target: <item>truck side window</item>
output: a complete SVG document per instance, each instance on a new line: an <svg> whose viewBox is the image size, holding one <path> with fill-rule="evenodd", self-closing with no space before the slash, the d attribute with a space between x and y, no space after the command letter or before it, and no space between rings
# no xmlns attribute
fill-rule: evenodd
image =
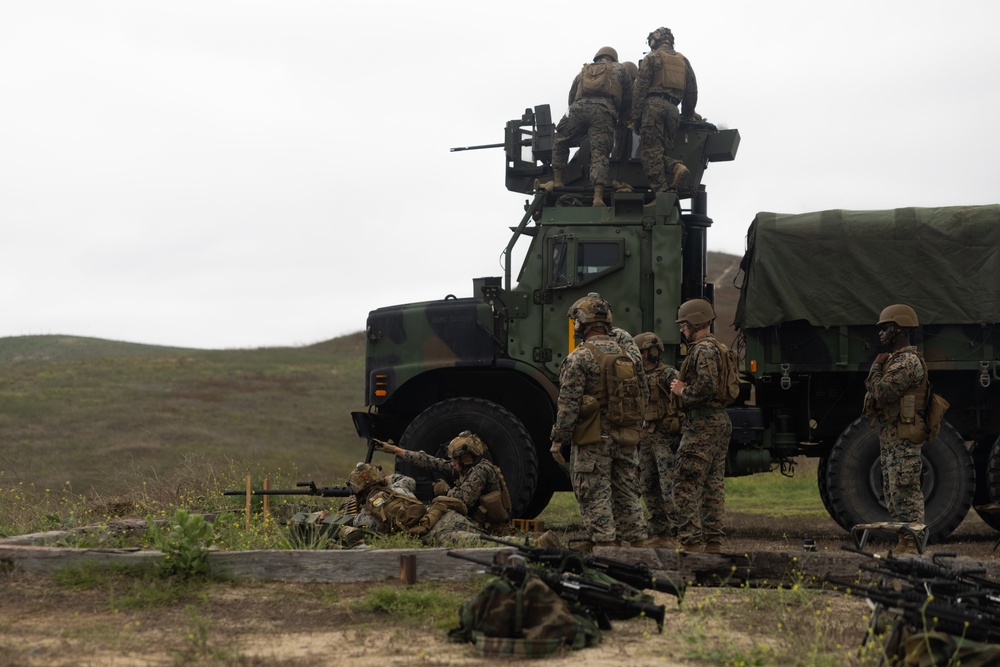
<svg viewBox="0 0 1000 667"><path fill-rule="evenodd" d="M587 241L568 236L561 236L549 240L548 288L560 288L580 286L597 280L611 272L621 269L624 265L624 240L604 241Z"/></svg>

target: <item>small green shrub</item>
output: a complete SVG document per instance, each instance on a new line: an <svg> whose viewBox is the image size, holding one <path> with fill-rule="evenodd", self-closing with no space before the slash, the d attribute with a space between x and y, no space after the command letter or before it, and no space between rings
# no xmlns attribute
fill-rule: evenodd
<svg viewBox="0 0 1000 667"><path fill-rule="evenodd" d="M150 521L149 528L157 548L164 554L158 565L162 576L177 576L183 578L208 575L208 549L213 543L213 526L199 514L191 514L187 509L177 509L171 521L170 530L165 532Z"/></svg>

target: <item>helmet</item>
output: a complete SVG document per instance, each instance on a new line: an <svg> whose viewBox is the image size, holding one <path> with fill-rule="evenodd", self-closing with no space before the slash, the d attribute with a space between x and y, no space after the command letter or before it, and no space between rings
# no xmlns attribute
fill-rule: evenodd
<svg viewBox="0 0 1000 667"><path fill-rule="evenodd" d="M645 332L639 334L634 337L635 342L640 351L655 348L663 352L665 348L663 343L655 333L649 332Z"/></svg>
<svg viewBox="0 0 1000 667"><path fill-rule="evenodd" d="M379 484L384 483L384 475L380 467L376 465L368 463L359 463L348 477L348 486L356 496L372 486Z"/></svg>
<svg viewBox="0 0 1000 667"><path fill-rule="evenodd" d="M487 448L485 444L477 435L470 431L466 430L451 440L446 449L447 456L452 459L457 459L465 465L472 465L482 458L486 454Z"/></svg>
<svg viewBox="0 0 1000 667"><path fill-rule="evenodd" d="M698 327L710 323L716 316L714 309L711 303L704 299L699 298L686 301L679 307L677 323L686 322L693 326Z"/></svg>
<svg viewBox="0 0 1000 667"><path fill-rule="evenodd" d="M569 308L567 316L575 321L579 326L585 326L594 323L603 323L610 324L612 320L611 308L609 303L596 292L591 292L586 296L579 299Z"/></svg>
<svg viewBox="0 0 1000 667"><path fill-rule="evenodd" d="M625 61L622 65L624 66L628 73L631 79L635 79L638 74L638 68L635 63L629 61Z"/></svg>
<svg viewBox="0 0 1000 667"><path fill-rule="evenodd" d="M613 48L609 46L605 46L600 49L595 55L593 60L596 62L600 57L605 56L610 56L614 62L618 62L618 56L617 51Z"/></svg>
<svg viewBox="0 0 1000 667"><path fill-rule="evenodd" d="M918 318L913 308L904 304L895 304L887 307L881 312L877 325L880 326L887 323L894 323L901 327L907 328L911 328L919 326Z"/></svg>
<svg viewBox="0 0 1000 667"><path fill-rule="evenodd" d="M654 47L658 43L662 41L667 42L671 47L674 43L674 38L670 29L666 27L659 27L648 35L647 39L647 43L650 47Z"/></svg>

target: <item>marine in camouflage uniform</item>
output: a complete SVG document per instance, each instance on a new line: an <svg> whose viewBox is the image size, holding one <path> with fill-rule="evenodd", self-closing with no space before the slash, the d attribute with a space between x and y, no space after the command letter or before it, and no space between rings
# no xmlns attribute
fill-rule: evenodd
<svg viewBox="0 0 1000 667"><path fill-rule="evenodd" d="M362 527L372 532L384 535L399 532L405 532L420 538L423 543L432 546L443 546L478 539L480 532L477 526L465 516L465 508L461 501L455 500L448 503L433 503L429 509L413 495L414 479L400 475L393 475L397 482L391 487L387 478L376 465L361 463L349 477L348 484L358 500L360 510L353 527ZM428 521L433 515L434 521Z"/></svg>
<svg viewBox="0 0 1000 667"><path fill-rule="evenodd" d="M379 444L376 449L395 455L406 462L436 473L442 477L434 486L435 495L457 499L466 507L469 517L483 530L494 535L505 535L513 532L510 520L511 504L508 490L500 468L484 457L488 449L479 437L469 431L463 431L450 442L446 450L449 458L439 458L422 451L411 451L392 445Z"/></svg>
<svg viewBox="0 0 1000 667"><path fill-rule="evenodd" d="M909 329L918 326L917 315L910 306L898 304L883 309L878 323L880 341L891 351L879 353L873 363L866 381L866 413L878 419L884 497L888 511L894 522L924 524L924 499L921 487L921 447L926 438L925 410L928 387L925 364L916 347L909 343Z"/></svg>
<svg viewBox="0 0 1000 667"><path fill-rule="evenodd" d="M590 542L599 545L612 545L618 542L639 543L646 541L647 531L638 491L638 451L634 444L620 443L611 432L616 431L606 419L606 407L601 405L600 442L593 444L572 444L570 451L570 479ZM557 416L551 433L552 445L550 450L557 462L563 464L562 445L573 443L573 434L579 419L584 396L598 396L603 390L597 356L584 344L566 356L560 367L560 388L557 403ZM596 293L592 293L572 305L568 315L574 320L577 334L584 342L605 353L620 354L625 350L609 336L611 315L609 304Z"/></svg>
<svg viewBox="0 0 1000 667"><path fill-rule="evenodd" d="M568 163L570 147L579 144L584 137L588 137L590 149L590 175L595 187L594 206L603 206L603 189L610 185L609 168L609 157L614 143L616 126L621 118L627 119L631 113L632 80L626 68L618 62L617 52L612 47L602 47L594 57L594 63L606 63L610 66L611 90L601 94L584 92L582 81L587 64L574 80L569 93L568 110L558 123L553 141L552 163L556 186L563 186L563 173Z"/></svg>
<svg viewBox="0 0 1000 667"><path fill-rule="evenodd" d="M640 135L640 158L651 189L657 192L685 187L690 171L678 160L666 154L673 144L682 117L677 106L682 105L684 118L694 118L698 95L696 78L689 61L673 49L674 39L669 28L662 27L649 34L647 41L652 51L642 59L634 85L632 126Z"/></svg>
<svg viewBox="0 0 1000 667"><path fill-rule="evenodd" d="M677 535L683 550L696 551L703 544L705 552L720 552L723 535L725 461L733 426L719 397L723 365L720 350L711 331L711 324L715 317L714 307L704 299L692 299L682 304L678 311L678 322L688 343L687 355L680 369L679 378L671 382L671 391L682 413L681 436L677 452L674 485L674 499L677 515Z"/></svg>
<svg viewBox="0 0 1000 667"><path fill-rule="evenodd" d="M636 343L642 354L649 394L649 398L646 404L645 421L639 447L640 484L649 516L650 539L656 543L652 546L669 547L669 537L677 533L676 510L673 497L676 440L679 436L679 416L672 407L669 399L671 382L678 377L678 371L672 366L662 363L660 355L664 350L663 342L651 331L636 336Z"/></svg>

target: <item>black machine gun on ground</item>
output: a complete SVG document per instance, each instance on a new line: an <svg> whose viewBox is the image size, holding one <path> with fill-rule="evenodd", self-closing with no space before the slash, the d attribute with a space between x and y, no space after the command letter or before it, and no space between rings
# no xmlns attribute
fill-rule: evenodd
<svg viewBox="0 0 1000 667"><path fill-rule="evenodd" d="M875 586L865 586L829 577L825 580L848 594L865 598L875 606L869 635L878 634L880 618L890 620L893 630L889 633L884 648L887 655L894 655L898 650L899 637L903 634L937 632L978 642L1000 643L1000 582L981 576L982 570L956 567L944 561L955 554L935 554L932 558L908 557L881 557L845 547L849 551L872 557L876 564L862 564L859 569L880 576Z"/></svg>
<svg viewBox="0 0 1000 667"><path fill-rule="evenodd" d="M306 482L298 482L295 489L255 489L250 491L250 495L260 495L264 496L275 495L303 495L323 497L349 497L354 494L348 486L337 486L317 487L313 481ZM246 490L236 489L238 490L224 490L222 495L244 496L248 493Z"/></svg>
<svg viewBox="0 0 1000 667"><path fill-rule="evenodd" d="M675 596L678 600L678 605L682 604L686 586L685 582L675 583L668 579L656 577L646 564L630 564L612 559L591 555L584 555L574 550L531 546L484 535L480 539L517 549L519 554L531 562L566 573L581 574L588 568L635 588L643 590L654 590Z"/></svg>
<svg viewBox="0 0 1000 667"><path fill-rule="evenodd" d="M610 618L630 618L641 615L651 618L656 622L658 631L662 633L665 616L665 606L629 599L629 586L610 584L589 580L579 575L538 568L530 568L523 557L510 556L502 563L485 561L454 551L448 551L446 555L482 565L491 574L508 577L512 581L519 584L528 576L538 576L545 584L565 601L583 608L595 619L602 630L611 630Z"/></svg>

